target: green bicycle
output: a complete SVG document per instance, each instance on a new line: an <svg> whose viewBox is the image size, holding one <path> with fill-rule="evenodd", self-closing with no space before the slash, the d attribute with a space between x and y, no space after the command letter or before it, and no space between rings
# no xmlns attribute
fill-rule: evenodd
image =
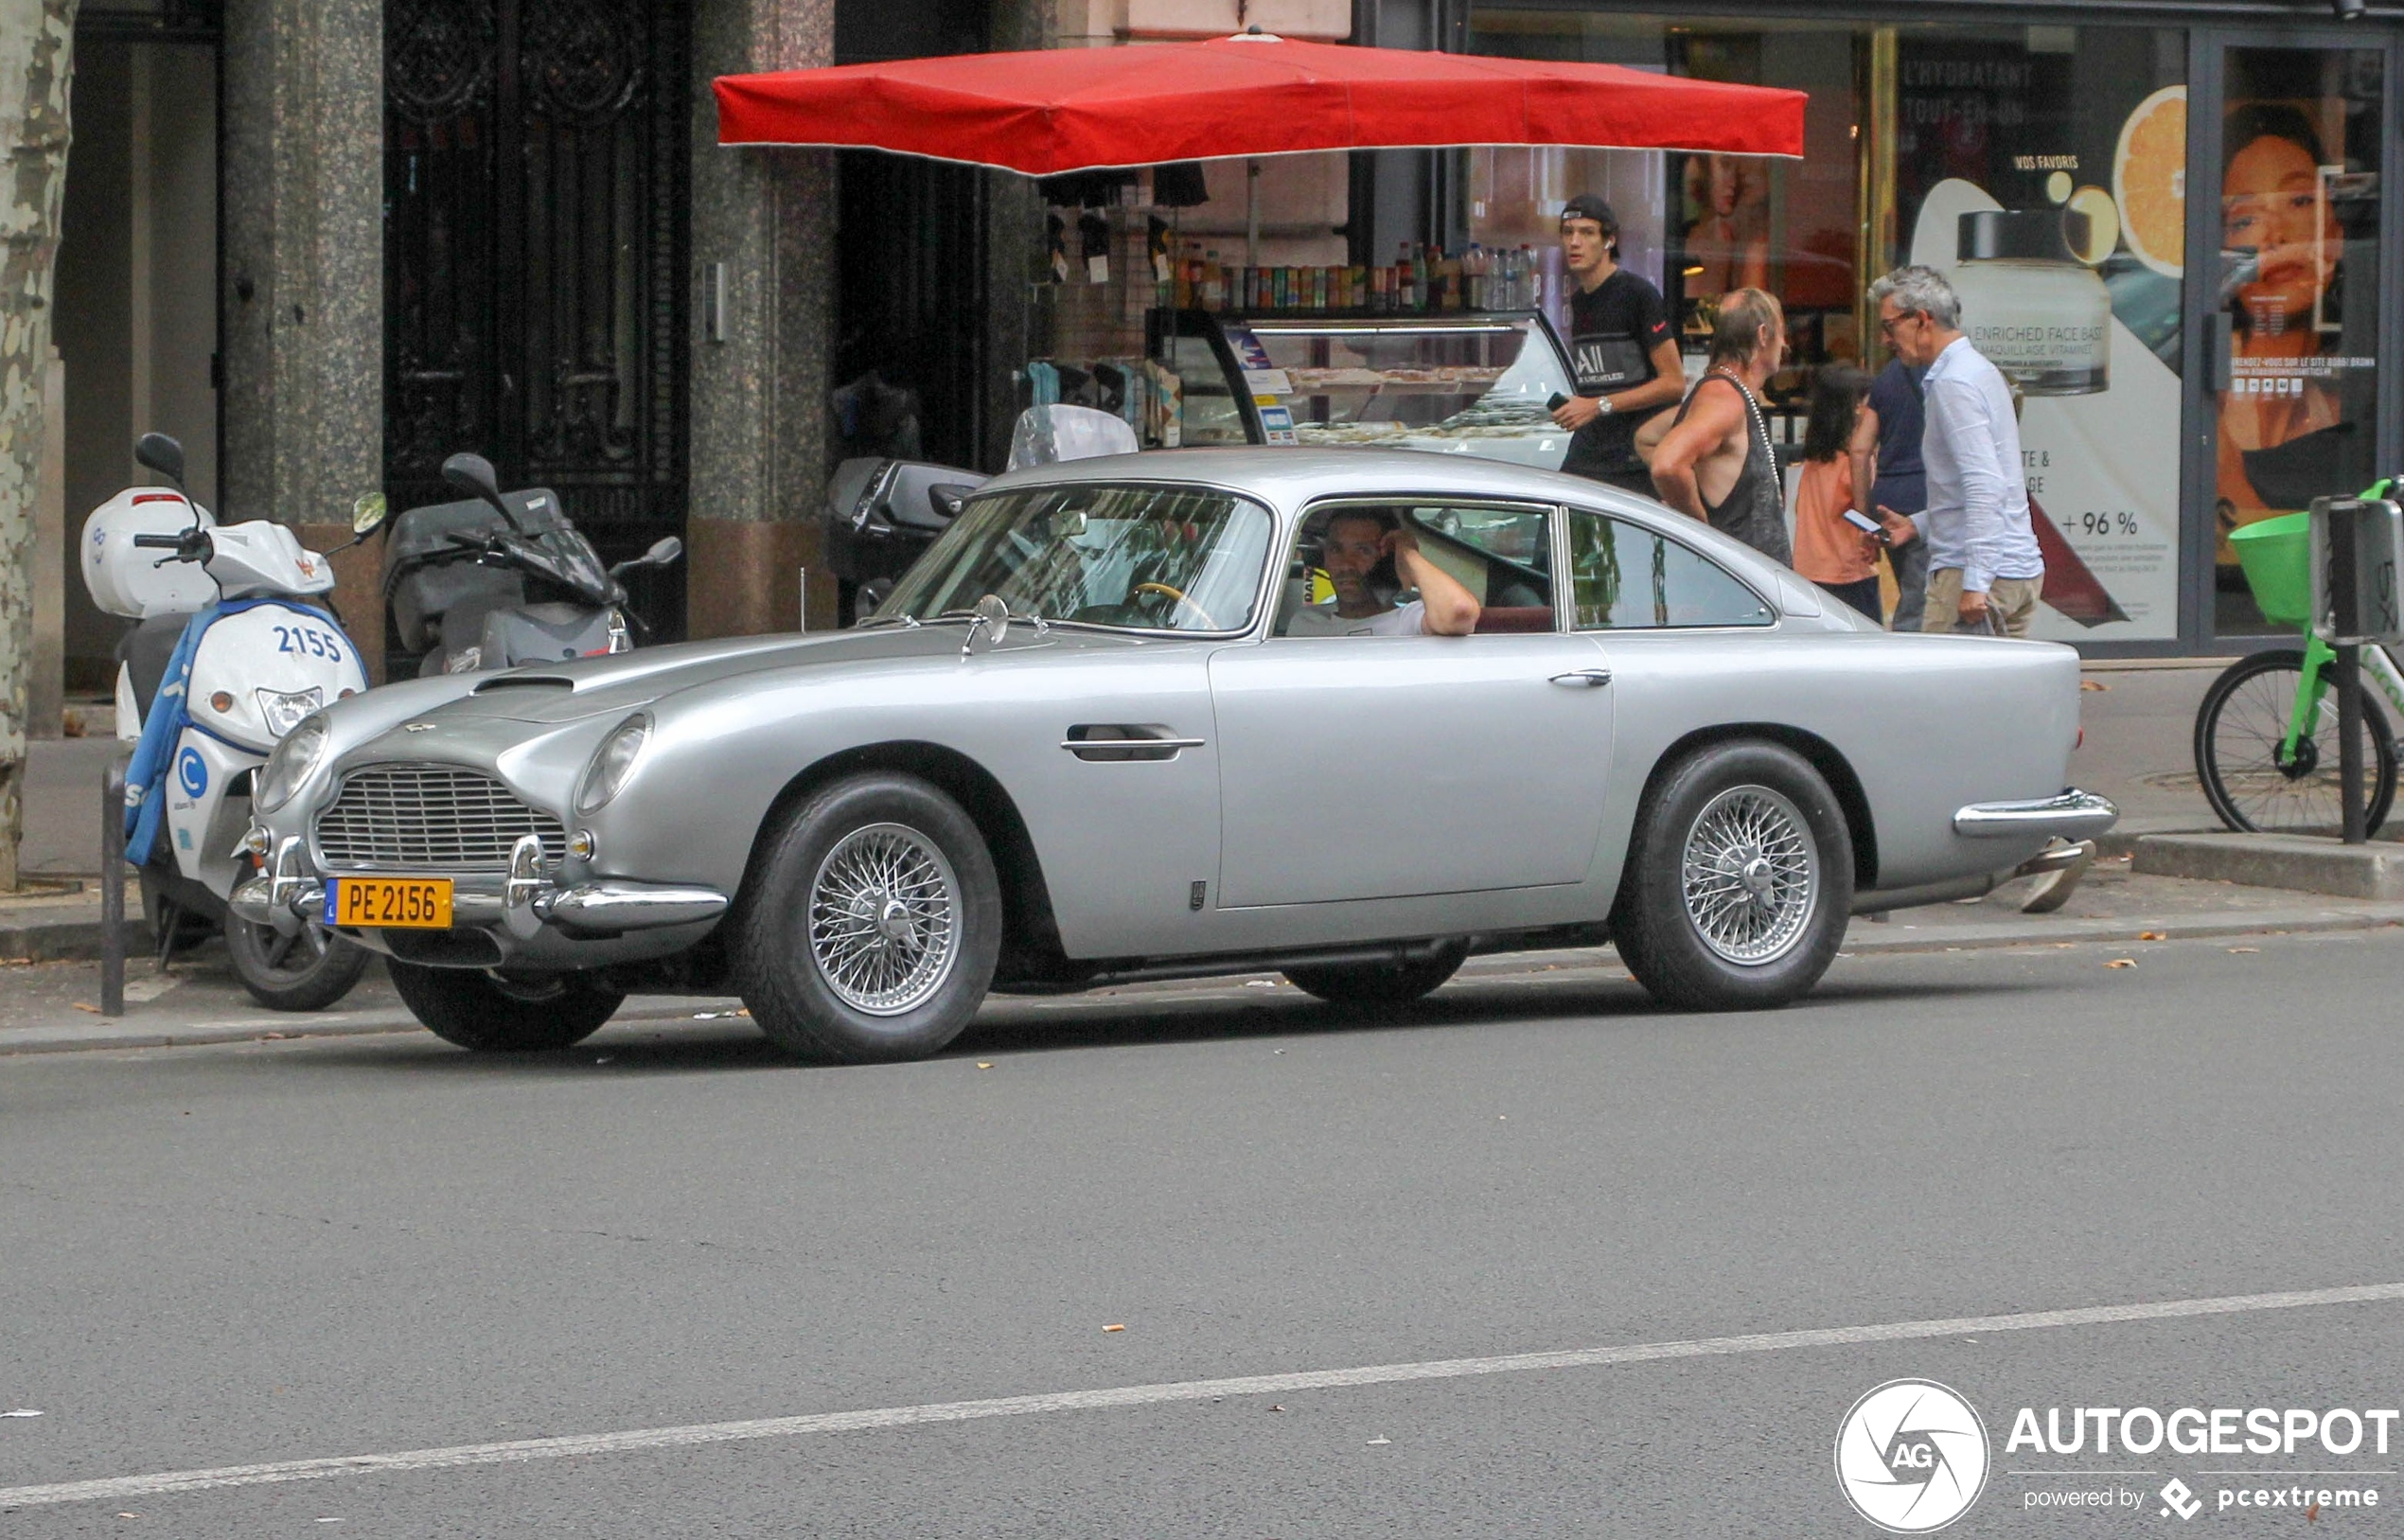
<svg viewBox="0 0 2404 1540"><path fill-rule="evenodd" d="M2194 735L2194 758L2202 791L2217 816L2233 831L2333 834L2342 826L2338 706L2331 677L2336 651L2309 633L2308 513L2297 513L2248 524L2230 536L2261 612L2275 623L2298 628L2304 646L2265 650L2237 661L2214 682L2200 706ZM2366 828L2376 833L2390 811L2396 787L2398 750L2375 697L2381 696L2404 715L2404 671L2383 646L2361 647ZM2388 497L2397 479L2389 477L2361 494L2368 500Z"/></svg>

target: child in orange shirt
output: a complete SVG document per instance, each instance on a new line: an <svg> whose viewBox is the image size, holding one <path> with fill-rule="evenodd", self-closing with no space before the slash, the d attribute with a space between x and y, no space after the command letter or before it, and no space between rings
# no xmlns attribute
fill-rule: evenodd
<svg viewBox="0 0 2404 1540"><path fill-rule="evenodd" d="M1876 560L1882 538L1857 528L1842 517L1857 505L1848 447L1870 382L1867 373L1848 363L1833 363L1821 367L1814 381L1804 445L1804 464L1799 477L1793 553L1794 570L1869 618L1883 622Z"/></svg>

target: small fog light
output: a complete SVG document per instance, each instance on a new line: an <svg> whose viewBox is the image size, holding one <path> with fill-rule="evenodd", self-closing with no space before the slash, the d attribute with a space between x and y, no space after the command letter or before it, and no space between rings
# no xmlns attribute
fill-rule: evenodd
<svg viewBox="0 0 2404 1540"><path fill-rule="evenodd" d="M238 848L238 854L244 853L264 859L273 849L273 840L266 829L254 823L248 828Z"/></svg>
<svg viewBox="0 0 2404 1540"><path fill-rule="evenodd" d="M567 852L574 859L590 862L597 854L597 839L592 831L579 829L571 836L567 844Z"/></svg>

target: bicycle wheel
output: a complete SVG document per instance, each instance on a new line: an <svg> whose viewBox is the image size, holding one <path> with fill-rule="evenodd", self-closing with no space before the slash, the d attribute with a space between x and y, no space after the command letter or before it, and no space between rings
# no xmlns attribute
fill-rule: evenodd
<svg viewBox="0 0 2404 1540"><path fill-rule="evenodd" d="M2305 658L2298 648L2255 653L2232 665L2211 685L2199 710L2194 737L2195 764L2204 795L2221 823L2236 831L2333 835L2342 831L2338 702L2333 689L2324 690L2291 759L2281 764L2280 753L2301 682ZM2368 698L2363 704L2366 828L2375 832L2385 821L2395 792L2397 754L2384 717Z"/></svg>

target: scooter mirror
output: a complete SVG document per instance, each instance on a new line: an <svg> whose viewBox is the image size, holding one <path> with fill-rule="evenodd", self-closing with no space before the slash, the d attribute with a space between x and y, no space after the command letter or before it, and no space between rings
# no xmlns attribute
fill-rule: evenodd
<svg viewBox="0 0 2404 1540"><path fill-rule="evenodd" d="M440 469L443 479L453 487L475 494L498 511L509 528L521 534L527 533L516 514L503 498L494 467L485 457L463 451L447 458Z"/></svg>
<svg viewBox="0 0 2404 1540"><path fill-rule="evenodd" d="M680 559L683 553L683 546L680 538L673 536L667 536L659 540L645 552L639 564L645 567L665 567Z"/></svg>
<svg viewBox="0 0 2404 1540"><path fill-rule="evenodd" d="M186 462L184 450L177 440L168 434L152 432L142 434L134 448L134 456L138 464L167 476L180 487L184 485Z"/></svg>
<svg viewBox="0 0 2404 1540"><path fill-rule="evenodd" d="M388 499L382 491L374 491L362 495L355 501L352 512L351 526L355 536L362 539L371 534L384 523L389 514Z"/></svg>

